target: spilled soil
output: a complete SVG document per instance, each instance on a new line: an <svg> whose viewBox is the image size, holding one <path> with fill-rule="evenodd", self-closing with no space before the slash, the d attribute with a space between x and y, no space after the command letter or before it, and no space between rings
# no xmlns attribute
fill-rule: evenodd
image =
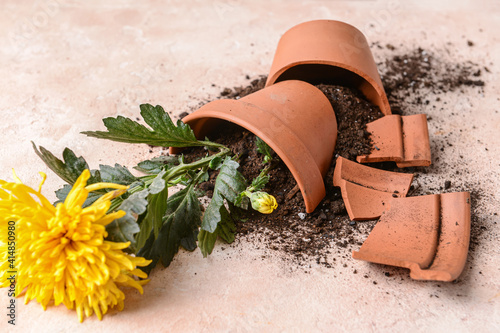
<svg viewBox="0 0 500 333"><path fill-rule="evenodd" d="M281 258L307 268L313 262L332 268L338 258L350 258L352 250L358 250L377 221L353 222L348 218L339 188L333 187L333 173L336 157L341 156L353 160L359 155L367 154L372 149L369 135L365 129L367 123L383 116L379 109L366 100L360 92L348 87L320 84L318 88L328 97L336 114L338 127L338 137L332 165L325 179L327 195L313 213L306 214L303 198L293 177L283 162L275 154L269 181L264 190L275 196L279 204L278 209L268 216L252 211L246 212L244 217L236 222L237 230L237 240L244 238L272 253L278 251ZM452 63L433 53L419 48L400 53L393 45L375 46L389 50L392 55L378 65L381 76L393 113L398 114L413 114L415 108L440 100L440 96L457 90L477 89L480 95L485 82L480 77L490 69L470 62ZM263 166L263 156L256 151L255 135L237 126L228 123L209 138L230 147L234 153L240 155L240 170L249 181L258 175ZM239 99L264 87L266 76L254 79L245 87L224 88L221 92L219 98ZM398 169L394 163L378 163L371 166L399 172L415 173L416 177L427 172L425 168L414 168ZM213 172L208 182L201 184L201 188L210 198L217 173ZM433 192L469 190L452 186L452 180L447 180ZM184 152L191 158L203 155L205 151L193 149ZM430 194L412 186L409 195ZM477 191L472 191L473 201L481 194ZM478 234L473 227L471 244Z"/></svg>

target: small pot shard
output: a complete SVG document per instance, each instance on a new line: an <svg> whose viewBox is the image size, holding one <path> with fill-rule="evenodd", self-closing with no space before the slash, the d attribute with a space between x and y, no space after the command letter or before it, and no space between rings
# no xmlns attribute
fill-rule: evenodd
<svg viewBox="0 0 500 333"><path fill-rule="evenodd" d="M380 108L381 112L387 115L392 113L372 54L365 36L356 28L343 22L328 20L316 20L302 23L291 28L280 39L269 74L266 86L289 79L302 80L314 84L321 83L340 84L358 88L373 104Z"/></svg>
<svg viewBox="0 0 500 333"><path fill-rule="evenodd" d="M353 251L353 258L383 264L409 268L411 278L421 280L453 281L459 277L466 263L470 236L470 194L466 192L458 192L436 195L392 199L389 208L385 211L359 251Z"/></svg>
<svg viewBox="0 0 500 333"><path fill-rule="evenodd" d="M189 124L198 138L203 138L226 121L234 123L250 131L263 140L276 152L287 166L296 180L303 195L307 212L312 213L325 195L324 177L330 167L337 136L337 125L335 115L330 103L323 93L311 84L302 81L290 80L270 86L237 100L216 100L205 105L182 120ZM176 153L180 150L171 148L171 153Z"/></svg>
<svg viewBox="0 0 500 333"><path fill-rule="evenodd" d="M368 155L358 156L357 161L361 163L366 163L392 161L397 163L398 168L418 166L429 166L431 163L431 155L429 138L426 115L423 114L409 116L391 115L385 116L372 122L367 124L366 129L371 135L372 145L373 151Z"/></svg>
<svg viewBox="0 0 500 333"><path fill-rule="evenodd" d="M441 215L440 236L436 254L430 267L426 269L416 266L411 270L411 278L419 280L428 280L451 281L456 280L462 272L465 266L467 258L470 240L471 214L470 193L466 192L441 194Z"/></svg>
<svg viewBox="0 0 500 333"><path fill-rule="evenodd" d="M341 188L342 196L349 216L351 220L366 220L378 218L384 211L389 203L393 198L404 197L406 196L413 180L413 174L398 173L381 170L362 165L339 156L336 161L334 173L333 184Z"/></svg>

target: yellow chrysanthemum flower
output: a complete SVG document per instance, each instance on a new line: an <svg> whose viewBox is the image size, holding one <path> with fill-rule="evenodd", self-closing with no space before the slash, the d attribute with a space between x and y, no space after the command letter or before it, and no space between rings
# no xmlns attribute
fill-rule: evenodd
<svg viewBox="0 0 500 333"><path fill-rule="evenodd" d="M7 260L8 223L15 222L16 249L14 266L16 273L16 297L25 292L25 304L35 298L45 309L52 300L55 305L63 304L70 309L76 309L80 322L95 312L99 319L113 306L122 311L125 295L118 287L125 286L133 287L143 293L142 287L148 280L137 281L133 277L147 278L147 274L136 267L148 265L150 261L140 257L135 257L122 252L130 243L117 243L104 240L107 235L105 226L114 220L123 216L126 212L120 211L107 214L112 199L124 193L128 187L122 185L107 183L86 185L91 173L86 169L79 177L63 203L58 203L55 208L41 193L41 187L46 177L42 172L43 181L37 191L25 185L16 177L16 183L0 180L0 252L0 286L10 286L8 271L12 268ZM102 196L90 206L82 208L89 192L105 188L117 189Z"/></svg>

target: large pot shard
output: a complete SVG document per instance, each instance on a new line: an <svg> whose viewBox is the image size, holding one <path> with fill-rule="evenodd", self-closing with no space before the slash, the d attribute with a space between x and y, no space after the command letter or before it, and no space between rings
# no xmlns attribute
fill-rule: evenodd
<svg viewBox="0 0 500 333"><path fill-rule="evenodd" d="M209 103L184 118L184 122L190 125L198 138L203 138L213 131L225 120L236 124L250 131L262 139L277 153L287 166L295 178L304 198L307 213L313 212L326 193L324 182L324 178L331 164L337 136L337 127L335 115L330 103L321 91L309 83L293 80L289 80L270 86L237 100L217 100ZM179 150L171 149L174 153Z"/></svg>

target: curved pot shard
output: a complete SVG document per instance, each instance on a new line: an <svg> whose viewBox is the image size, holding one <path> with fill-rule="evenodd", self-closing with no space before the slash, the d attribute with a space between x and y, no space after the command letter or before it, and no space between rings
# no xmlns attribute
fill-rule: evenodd
<svg viewBox="0 0 500 333"><path fill-rule="evenodd" d="M389 209L385 211L359 251L353 251L353 258L383 264L409 268L411 278L421 280L453 281L459 277L466 263L470 236L470 194L466 192L458 192L445 194L395 199L391 201Z"/></svg>
<svg viewBox="0 0 500 333"><path fill-rule="evenodd" d="M342 196L349 216L351 220L366 220L379 218L393 198L402 197L406 196L413 180L413 174L398 173L381 170L362 165L339 156L336 161L334 173L333 184L341 188Z"/></svg>
<svg viewBox="0 0 500 333"><path fill-rule="evenodd" d="M334 112L329 101L319 89L305 82L290 80L268 87L237 100L218 100L207 104L183 119L185 123L189 124L198 138L203 138L223 124L223 120L232 122L250 131L263 140L277 153L291 171L299 186L303 195L307 213L313 212L326 193L323 179L331 163L337 136L337 125Z"/></svg>
<svg viewBox="0 0 500 333"><path fill-rule="evenodd" d="M302 23L291 28L280 39L266 84L268 86L277 82L291 79L307 81L314 84L319 83L329 83L340 84L355 87L361 91L373 104L377 105L384 114L391 114L389 103L386 95L374 60L365 36L356 28L343 22L330 20L316 20Z"/></svg>
<svg viewBox="0 0 500 333"><path fill-rule="evenodd" d="M357 162L364 163L394 161L399 168L418 166L429 166L431 163L431 153L426 114L418 114L409 116L391 115L385 116L372 122L367 124L366 128L370 135L373 150L369 155L357 156Z"/></svg>

